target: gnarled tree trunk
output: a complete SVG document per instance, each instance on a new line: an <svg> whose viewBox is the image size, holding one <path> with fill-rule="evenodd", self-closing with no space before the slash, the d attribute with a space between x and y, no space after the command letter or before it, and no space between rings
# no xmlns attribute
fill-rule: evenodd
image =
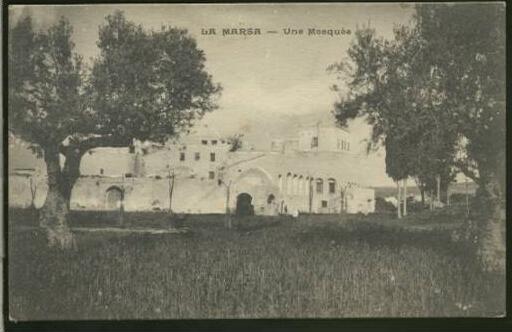
<svg viewBox="0 0 512 332"><path fill-rule="evenodd" d="M67 222L70 206L71 190L78 177L80 159L78 154L75 156L68 155L63 170L61 170L59 158L60 152L55 149L49 148L45 150L44 158L47 168L47 172L48 190L45 202L41 210L40 219L40 225L47 231L48 243L50 247L58 247L64 249L74 248L75 244L75 240ZM79 157L77 161L75 157Z"/></svg>
<svg viewBox="0 0 512 332"><path fill-rule="evenodd" d="M496 174L491 174L488 181L481 185L480 191L478 199L488 207L488 212L483 214L479 223L478 254L484 270L504 273L505 269L505 252L506 248L505 243L505 209L503 204L504 200L504 184Z"/></svg>

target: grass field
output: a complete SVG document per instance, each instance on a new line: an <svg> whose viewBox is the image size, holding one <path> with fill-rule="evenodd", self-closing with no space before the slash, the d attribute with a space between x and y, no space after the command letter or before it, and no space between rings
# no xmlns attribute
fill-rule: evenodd
<svg viewBox="0 0 512 332"><path fill-rule="evenodd" d="M322 217L308 216L295 220L288 218L251 218L241 221L239 228L229 231L223 228L222 216L199 217L190 216L185 223L190 230L187 234L142 235L77 234L78 248L74 251L64 252L47 249L41 231L18 231L15 226L9 228L9 314L15 320L52 319L78 319L250 318L305 317L359 317L494 316L503 314L505 303L505 276L483 274L475 264L470 244L451 242L448 230L440 228L413 231L392 223L386 225L384 216L348 217L339 222L339 216Z"/></svg>

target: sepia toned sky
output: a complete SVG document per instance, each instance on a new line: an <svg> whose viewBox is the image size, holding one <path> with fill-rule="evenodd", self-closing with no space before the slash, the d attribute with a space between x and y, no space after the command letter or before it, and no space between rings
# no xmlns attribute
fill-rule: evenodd
<svg viewBox="0 0 512 332"><path fill-rule="evenodd" d="M261 5L255 4L233 5L212 4L178 5L91 5L67 6L10 6L10 22L15 21L20 15L30 13L39 27L47 27L61 16L66 16L74 27L73 39L77 50L87 60L97 55L98 26L103 24L105 16L119 9L124 11L127 18L148 28L159 29L163 24L185 28L196 38L198 45L206 54L208 72L224 87L219 101L219 109L203 118L203 122L223 135L243 131L256 147L266 146L275 133L291 134L276 124L282 117L292 122L310 121L316 119L335 124L330 114L337 96L328 88L337 81L335 75L328 73L326 69L329 65L345 57L353 35L335 36L308 36L308 29L349 29L353 31L359 26L370 24L382 36L391 36L394 24L404 24L410 21L413 9L410 5L390 4L283 4ZM349 129L362 152L365 145L363 141L368 136L369 128L363 121L358 120L350 125ZM260 28L263 35L242 36L222 35L222 28ZM369 156L381 173L380 180L388 182L384 172L384 156L382 152ZM282 34L285 28L303 29L305 34L292 36ZM201 35L201 28L216 28L217 35ZM278 31L273 34L266 34L268 30Z"/></svg>

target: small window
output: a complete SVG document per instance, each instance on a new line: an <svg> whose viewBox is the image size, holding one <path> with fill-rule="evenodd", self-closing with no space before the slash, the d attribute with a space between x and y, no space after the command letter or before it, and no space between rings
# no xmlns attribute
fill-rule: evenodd
<svg viewBox="0 0 512 332"><path fill-rule="evenodd" d="M210 180L215 178L215 172L213 171L209 171L209 178Z"/></svg>
<svg viewBox="0 0 512 332"><path fill-rule="evenodd" d="M328 202L326 200L322 200L321 203L322 208L326 208L328 206Z"/></svg>
<svg viewBox="0 0 512 332"><path fill-rule="evenodd" d="M207 140L203 140L200 142L204 145L207 145L208 143L208 141Z"/></svg>
<svg viewBox="0 0 512 332"><path fill-rule="evenodd" d="M216 140L212 140L211 143L213 145L217 145L218 141Z"/></svg>
<svg viewBox="0 0 512 332"><path fill-rule="evenodd" d="M210 153L210 160L211 162L215 162L216 158L215 153Z"/></svg>
<svg viewBox="0 0 512 332"><path fill-rule="evenodd" d="M316 136L312 138L311 147L318 147L318 136L317 138Z"/></svg>
<svg viewBox="0 0 512 332"><path fill-rule="evenodd" d="M103 175L104 174L104 170L102 167L100 170L100 174Z"/></svg>
<svg viewBox="0 0 512 332"><path fill-rule="evenodd" d="M180 154L180 161L185 161L185 154L186 153L182 152Z"/></svg>
<svg viewBox="0 0 512 332"><path fill-rule="evenodd" d="M316 192L320 194L323 193L323 180L321 179L317 179L316 184Z"/></svg>
<svg viewBox="0 0 512 332"><path fill-rule="evenodd" d="M336 182L334 180L330 180L329 183L329 193L333 194L334 192L335 194L336 188Z"/></svg>
<svg viewBox="0 0 512 332"><path fill-rule="evenodd" d="M201 153L197 152L195 154L195 160L198 161L200 160L200 154Z"/></svg>

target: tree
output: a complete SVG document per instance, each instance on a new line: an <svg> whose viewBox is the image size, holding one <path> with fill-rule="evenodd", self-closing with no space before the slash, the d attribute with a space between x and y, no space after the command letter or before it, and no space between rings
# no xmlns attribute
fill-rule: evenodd
<svg viewBox="0 0 512 332"><path fill-rule="evenodd" d="M425 45L418 36L415 28L401 26L394 29L394 39L390 41L377 37L375 30L368 27L356 30L355 40L348 51L349 58L330 67L344 76L349 92L335 106L336 121L345 126L347 119L363 115L372 126L372 136L369 149L383 144L386 150L386 172L397 183L398 195L398 211L400 207L401 195L400 183L404 184L410 176L415 178L424 186L432 182L445 169L449 167L449 161L453 159L456 136L453 130L438 118L437 114L444 112L439 103L444 96L436 90L436 78L424 63L422 50ZM406 199L404 199L404 213L406 210Z"/></svg>
<svg viewBox="0 0 512 332"><path fill-rule="evenodd" d="M106 23L100 27L98 45L101 54L95 59L89 76L84 72L81 57L74 52L74 45L71 39L72 27L64 17L46 31L35 31L30 17L24 17L11 28L9 42L9 128L15 135L32 144L33 148L44 156L48 174L48 194L41 213L41 225L47 227L49 243L65 248L73 245L73 238L67 224L71 191L80 174L79 167L81 158L88 150L99 147L127 147L135 139L161 142L193 124L196 119L216 108L214 97L220 92L220 86L213 83L204 66L205 58L203 51L199 50L194 39L188 35L186 30L164 27L158 31L146 31L140 26L126 20L122 12L117 12L106 17ZM61 155L64 160L62 167L60 163Z"/></svg>
<svg viewBox="0 0 512 332"><path fill-rule="evenodd" d="M500 233L501 207L504 201L505 147L505 43L504 6L497 4L471 4L457 5L432 4L417 6L412 27L402 26L395 28L394 39L389 41L376 37L374 30L367 28L357 30L355 40L348 52L350 60L333 66L338 72L343 71L348 74L350 94L335 105L335 113L338 123L345 124L347 119L365 115L373 128L372 142L376 144L383 141L386 148L388 174L396 178L407 174L418 179L424 188L435 187L436 179L443 179L445 187L453 177L453 168L457 167L479 185L479 200L482 204L480 220L480 257L485 269L504 269L504 242ZM464 154L458 153L460 139L465 139Z"/></svg>
<svg viewBox="0 0 512 332"><path fill-rule="evenodd" d="M60 170L59 148L72 131L79 126L79 119L83 109L81 96L82 76L82 62L80 57L73 53L73 44L70 38L73 29L65 19L61 19L45 32L35 32L31 18L28 16L21 19L10 31L9 50L9 130L22 139L30 143L33 150L44 157L48 174L48 192L41 216L43 225L52 226L48 234L50 245L58 240L68 247L72 244L72 237L62 218L68 208L69 184L72 180L73 175L69 173L65 174ZM64 170L69 169L71 158L65 161Z"/></svg>
<svg viewBox="0 0 512 332"><path fill-rule="evenodd" d="M239 150L241 149L243 145L243 141L242 139L244 135L242 134L235 134L229 137L228 137L227 141L230 146L229 150L230 152L234 152Z"/></svg>
<svg viewBox="0 0 512 332"><path fill-rule="evenodd" d="M425 53L430 65L435 65L439 73L441 90L446 94L444 103L449 111L449 122L454 125L460 138L466 141L463 152L455 164L465 175L473 179L478 186L477 198L481 205L479 218L480 242L479 254L485 269L504 270L504 253L505 245L503 236L504 220L501 216L501 212L504 208L505 190L505 153L506 149L505 118L505 63L505 4L495 4L481 4L425 5L417 6L417 22L422 37L426 42Z"/></svg>

